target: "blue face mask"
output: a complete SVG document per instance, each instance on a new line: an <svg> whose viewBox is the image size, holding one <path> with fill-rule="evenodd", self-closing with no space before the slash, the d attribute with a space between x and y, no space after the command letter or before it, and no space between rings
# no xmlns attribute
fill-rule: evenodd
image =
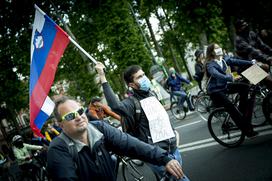
<svg viewBox="0 0 272 181"><path fill-rule="evenodd" d="M149 91L151 84L150 80L145 76L144 76L138 80L138 82L140 85L140 90L147 91Z"/></svg>

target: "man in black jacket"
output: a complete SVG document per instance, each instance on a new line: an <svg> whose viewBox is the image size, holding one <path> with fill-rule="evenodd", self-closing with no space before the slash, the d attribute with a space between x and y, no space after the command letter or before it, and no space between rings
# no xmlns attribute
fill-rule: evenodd
<svg viewBox="0 0 272 181"><path fill-rule="evenodd" d="M249 60L256 59L256 60L260 66L262 68L266 71L269 72L269 65L272 65L272 48L265 44L255 32L250 30L248 23L245 20L241 19L237 21L235 25L236 30L236 34L235 45L237 55L242 59L247 60ZM271 90L272 90L272 80L271 76L267 76L264 80L265 85ZM248 67L245 67L238 71L240 72L247 68Z"/></svg>
<svg viewBox="0 0 272 181"><path fill-rule="evenodd" d="M113 161L109 152L111 151L119 155L123 155L149 162L153 164L161 165L165 165L167 171L179 179L184 176L179 162L167 156L167 152L159 148L147 144L106 124L101 121L94 124L89 123L83 109L78 102L67 97L61 97L55 101L56 106L54 112L55 116L60 123L64 136L70 140L69 144L62 138L60 136L56 138L51 142L48 152L48 171L53 180L60 181L65 180L74 181L82 181L87 180L100 181L104 180L111 181L115 181L116 177L114 159ZM76 153L72 154L69 148L72 144Z"/></svg>
<svg viewBox="0 0 272 181"><path fill-rule="evenodd" d="M262 41L258 35L258 34L253 31L250 30L248 23L244 20L240 19L242 20L237 20L236 24L235 25L236 31L236 35L237 35L235 40L236 52L238 56L245 60L247 60L256 59L256 60L266 64L270 64L272 60L272 49Z"/></svg>
<svg viewBox="0 0 272 181"><path fill-rule="evenodd" d="M154 102L153 96L150 90L150 81L145 75L141 67L136 65L129 66L124 72L124 79L128 87L131 87L133 90L133 95L130 97L122 101L118 101L112 89L108 83L105 76L104 69L104 65L100 62L98 62L95 67L97 71L101 81L105 97L107 101L109 106L117 113L122 116L123 120L123 127L126 132L149 144L153 145L157 145L163 149L167 150L169 156L176 159L182 164L182 161L180 153L176 145L176 138L174 134L166 134L165 139L163 139L164 133L158 136L162 136L160 140L157 139L156 131L166 129L168 128L168 131L173 131L167 112L162 108L160 113L157 108L162 106L158 101L156 106L156 99ZM159 167L157 166L151 165L154 171L155 171L162 176L164 170L163 166ZM186 176L179 180L185 181L189 180ZM137 101L140 105L140 109L137 108ZM164 124L160 124L162 120ZM162 116L155 117L161 114ZM152 115L146 113L153 113ZM151 104L151 100L153 104ZM153 115L153 119L151 118Z"/></svg>

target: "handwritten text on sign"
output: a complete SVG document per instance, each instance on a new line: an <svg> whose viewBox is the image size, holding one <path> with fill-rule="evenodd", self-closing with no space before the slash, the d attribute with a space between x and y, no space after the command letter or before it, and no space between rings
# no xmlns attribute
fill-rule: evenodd
<svg viewBox="0 0 272 181"><path fill-rule="evenodd" d="M171 138L175 136L170 123L169 117L163 106L161 104L155 97L149 97L140 101L141 106L143 109L148 120L149 124L150 131L153 143L157 143L157 142Z"/></svg>

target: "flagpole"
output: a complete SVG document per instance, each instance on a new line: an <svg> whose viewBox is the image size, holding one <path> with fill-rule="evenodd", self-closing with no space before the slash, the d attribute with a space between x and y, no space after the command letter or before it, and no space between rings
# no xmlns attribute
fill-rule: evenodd
<svg viewBox="0 0 272 181"><path fill-rule="evenodd" d="M81 51L96 65L97 63L97 61L86 51L72 38L69 36L68 35L69 40Z"/></svg>

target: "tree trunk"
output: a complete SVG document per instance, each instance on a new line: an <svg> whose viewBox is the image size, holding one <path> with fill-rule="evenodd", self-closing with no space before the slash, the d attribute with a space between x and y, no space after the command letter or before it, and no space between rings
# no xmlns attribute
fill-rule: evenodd
<svg viewBox="0 0 272 181"><path fill-rule="evenodd" d="M199 39L200 47L202 48L206 45L208 44L207 35L205 31L203 29L199 35Z"/></svg>
<svg viewBox="0 0 272 181"><path fill-rule="evenodd" d="M157 52L157 54L159 57L163 57L163 55L161 49L162 48L160 48L155 36L154 32L152 28L152 26L150 22L148 17L145 17L145 20L147 24L147 26L149 30L151 37L151 38L154 43L155 48Z"/></svg>
<svg viewBox="0 0 272 181"><path fill-rule="evenodd" d="M177 61L172 45L168 40L167 43L167 44L169 48L170 53L172 57L173 62L175 69L179 72L181 72L180 68L178 67L180 67ZM159 21L160 26L164 34L166 32L163 24L162 19L158 13L157 9L155 12L155 14L156 16Z"/></svg>
<svg viewBox="0 0 272 181"><path fill-rule="evenodd" d="M187 63L184 58L184 50L181 48L180 43L177 37L175 36L174 35L174 39L175 43L174 41L177 50L179 53L184 66L186 70L190 80L193 80L193 78L189 70ZM170 30L174 32L173 28L166 13L165 14L165 10L162 8L163 11L165 15L166 21L170 29Z"/></svg>
<svg viewBox="0 0 272 181"><path fill-rule="evenodd" d="M150 53L151 55L153 64L157 64L155 60L155 58L151 50L151 48L150 44L147 39L139 23L137 16L136 16L132 6L128 3L128 5L132 14L134 17L138 27L139 28L142 35L145 41L146 47Z"/></svg>

